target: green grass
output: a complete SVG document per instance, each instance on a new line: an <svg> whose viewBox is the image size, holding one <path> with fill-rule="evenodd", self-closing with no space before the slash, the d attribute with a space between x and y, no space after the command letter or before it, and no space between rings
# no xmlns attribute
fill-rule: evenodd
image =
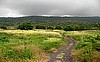
<svg viewBox="0 0 100 62"><path fill-rule="evenodd" d="M0 57L2 60L2 62L5 61L5 62L7 61L14 62L12 61L17 61L21 60L22 62L26 61L30 62L31 61L40 60L48 58L50 53L51 53L55 50L51 50L53 49L57 50L58 48L64 44L64 40L63 37L58 34L58 32L56 35L56 32L52 32L46 31L48 32L44 31L46 32L43 31L43 33L39 31L32 31L34 32L30 31L26 31L28 32L24 31L19 33L16 33L19 32L19 31L16 32L14 30L12 30L12 32L8 32L10 31L6 32L8 31L4 32L2 31L0 34ZM30 32L32 33L27 33ZM14 31L14 34L13 32ZM45 55L42 55L43 54Z"/></svg>
<svg viewBox="0 0 100 62"><path fill-rule="evenodd" d="M75 49L72 54L74 58L75 61L82 62L95 62L99 61L100 58L100 54L99 55L98 53L99 57L95 55L97 55L96 51L97 52L100 53L100 32L99 30L95 31L97 30L89 30L85 31L69 31L65 33L70 36L77 41L77 45Z"/></svg>
<svg viewBox="0 0 100 62"><path fill-rule="evenodd" d="M64 38L67 35L71 37L77 41L77 45L75 49L73 50L72 55L72 56L76 62L98 62L100 58L100 30L94 30L78 31L69 31L55 30L51 31L53 30L25 30L27 31L23 30L4 30L0 31L0 60L1 60L0 62L26 62L39 61L43 62L42 61L49 58L50 54L58 49L63 45L66 44Z"/></svg>

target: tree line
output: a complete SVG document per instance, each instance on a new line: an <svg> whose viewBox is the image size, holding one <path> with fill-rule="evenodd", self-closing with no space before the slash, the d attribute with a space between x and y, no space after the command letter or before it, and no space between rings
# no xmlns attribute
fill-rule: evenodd
<svg viewBox="0 0 100 62"><path fill-rule="evenodd" d="M22 28L24 27L20 26L22 25L20 24L27 25L26 22L27 22L31 23L31 27L29 28L28 29L31 29L31 28L34 29L57 29L69 31L74 30L72 31L79 30L91 30L95 29L96 30L100 29L100 17L51 17L37 16L29 16L27 17L12 18L7 18L1 17L0 20L0 28L3 29L18 29L19 24L21 29ZM24 29L27 30L27 29L27 28ZM29 23L28 25L30 25ZM28 26L24 26L26 27Z"/></svg>
<svg viewBox="0 0 100 62"><path fill-rule="evenodd" d="M74 25L65 25L65 26L56 25L56 26L49 26L49 25L34 25L31 23L30 22L25 22L18 25L18 26L17 25L15 29L20 29L20 30L33 30L33 29L50 29L51 30L57 29L57 30L65 30L65 31L79 31L79 30L89 30L89 29L86 29L86 27L82 25L75 25L75 24ZM1 29L7 29L7 27L6 26L2 26L0 27ZM99 27L98 29L100 29ZM90 28L91 29L91 28Z"/></svg>

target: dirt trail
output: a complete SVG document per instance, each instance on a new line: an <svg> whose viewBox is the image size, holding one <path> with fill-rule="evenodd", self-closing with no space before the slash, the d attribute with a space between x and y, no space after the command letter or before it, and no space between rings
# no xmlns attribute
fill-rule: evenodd
<svg viewBox="0 0 100 62"><path fill-rule="evenodd" d="M66 39L66 45L59 49L58 51L54 53L50 57L48 62L75 62L72 60L71 53L74 48L74 49L77 43L76 42L76 41L68 36L66 36L65 40ZM61 56L59 57L59 56ZM62 54L63 54L63 55ZM62 57L61 57L62 56Z"/></svg>

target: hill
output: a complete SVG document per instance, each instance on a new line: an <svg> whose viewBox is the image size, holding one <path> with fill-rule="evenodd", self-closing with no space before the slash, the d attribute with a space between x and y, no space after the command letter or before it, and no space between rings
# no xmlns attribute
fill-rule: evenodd
<svg viewBox="0 0 100 62"><path fill-rule="evenodd" d="M100 17L66 17L52 16L27 16L25 17L15 17L17 18L9 17L0 17L0 26L16 26L24 22L28 22L27 21L32 23L34 26L39 25L52 26L56 27L54 26L62 26L63 27L67 25L76 25L83 26L88 29L92 27L92 29L96 29L100 27Z"/></svg>

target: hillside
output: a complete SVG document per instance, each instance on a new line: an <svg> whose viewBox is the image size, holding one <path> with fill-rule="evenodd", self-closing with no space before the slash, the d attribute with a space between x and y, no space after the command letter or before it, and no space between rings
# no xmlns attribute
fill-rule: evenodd
<svg viewBox="0 0 100 62"><path fill-rule="evenodd" d="M51 16L47 17L49 16L27 16L25 17L21 17L13 18L7 17L9 18L1 17L0 18L0 26L16 26L23 22L27 22L25 21L31 22L34 26L39 25L52 26L59 26L59 25L63 27L67 25L77 25L84 26L88 28L93 27L91 28L98 29L96 28L100 27L100 17L65 17Z"/></svg>
<svg viewBox="0 0 100 62"><path fill-rule="evenodd" d="M48 24L46 23L51 24L53 23L58 24L68 24L73 23L77 24L81 24L85 23L83 24L87 23L94 24L92 23L100 22L100 17L60 17L54 16L56 17L52 16L51 17L41 16L27 16L25 17L19 17L15 18L7 17L9 18L1 17L0 18L0 25L4 25L3 24L8 26L12 25L10 26L16 25L25 21L29 21L35 24L35 23L40 24L41 23L42 24L46 24L44 23Z"/></svg>

